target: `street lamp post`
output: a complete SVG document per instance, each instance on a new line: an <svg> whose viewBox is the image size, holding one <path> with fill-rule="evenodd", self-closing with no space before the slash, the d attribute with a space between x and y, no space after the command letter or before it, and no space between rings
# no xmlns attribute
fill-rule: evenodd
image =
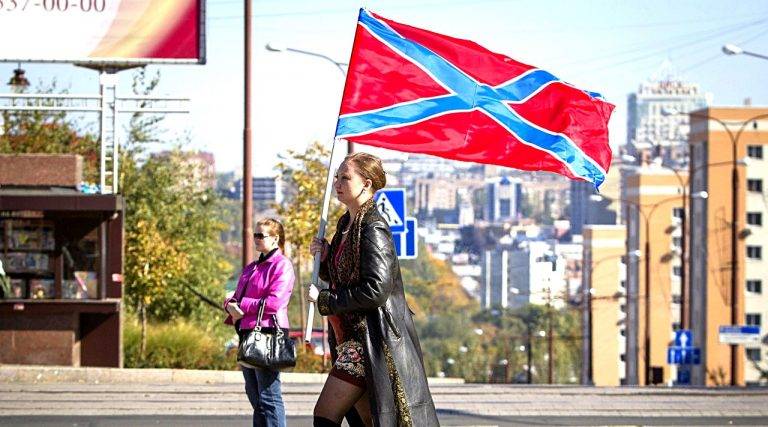
<svg viewBox="0 0 768 427"><path fill-rule="evenodd" d="M342 74L346 79L348 63L337 61L326 55L314 52L279 45L279 44L270 42L265 45L265 49L272 52L286 52L284 51L295 53L311 56L323 59L333 64ZM354 152L354 144L350 141L348 141L347 149L347 153L350 154Z"/></svg>
<svg viewBox="0 0 768 427"><path fill-rule="evenodd" d="M252 227L253 205L252 194L253 190L252 173L252 143L251 114L251 47L252 33L251 14L252 4L251 0L244 0L244 117L243 140L243 178L242 193L243 197L242 238L242 263L243 269L253 258L253 231Z"/></svg>

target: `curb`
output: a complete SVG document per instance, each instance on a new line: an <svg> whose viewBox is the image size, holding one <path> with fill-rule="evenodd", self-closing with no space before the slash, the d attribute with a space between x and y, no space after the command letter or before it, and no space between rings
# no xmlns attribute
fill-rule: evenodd
<svg viewBox="0 0 768 427"><path fill-rule="evenodd" d="M27 384L50 383L119 384L242 384L244 380L240 371L195 370L177 369L142 369L54 366L18 365L0 365L0 383L23 383ZM283 372L281 376L282 383L303 384L323 384L329 374L313 373ZM427 378L430 385L440 384L450 385L465 384L464 380L460 378Z"/></svg>

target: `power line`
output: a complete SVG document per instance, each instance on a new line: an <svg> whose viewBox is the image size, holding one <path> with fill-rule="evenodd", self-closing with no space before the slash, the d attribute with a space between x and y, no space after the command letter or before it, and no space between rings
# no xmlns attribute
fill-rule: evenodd
<svg viewBox="0 0 768 427"><path fill-rule="evenodd" d="M742 23L721 27L719 31L713 34L710 30L693 33L690 35L704 33L705 36L692 40L670 45L660 49L658 48L646 53L641 51L631 52L627 54L637 54L634 57L610 64L604 65L584 71L582 73L598 71L605 71L617 67L651 58L672 50L683 49L691 46L709 41L717 37L727 35L735 32L739 32L751 27L764 24L768 22L768 18L764 17L760 19L751 21L745 24ZM583 60L571 64L574 65L589 62L599 61L600 59L592 59L590 60ZM609 56L604 56L602 59L608 59ZM675 37L676 41L682 37ZM617 56L623 56L626 54L616 55ZM658 46L659 42L654 45Z"/></svg>

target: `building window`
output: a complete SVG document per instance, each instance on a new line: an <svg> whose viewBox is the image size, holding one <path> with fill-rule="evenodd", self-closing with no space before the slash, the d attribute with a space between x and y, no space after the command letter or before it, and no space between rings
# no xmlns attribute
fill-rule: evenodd
<svg viewBox="0 0 768 427"><path fill-rule="evenodd" d="M747 258L755 260L761 260L762 258L762 247L760 246L754 246L748 245L747 248Z"/></svg>
<svg viewBox="0 0 768 427"><path fill-rule="evenodd" d="M762 293L762 281L758 279L754 280L747 280L747 291L749 292L758 293L758 294Z"/></svg>
<svg viewBox="0 0 768 427"><path fill-rule="evenodd" d="M622 313L626 313L626 306L625 304L621 304L620 306L620 310Z"/></svg>
<svg viewBox="0 0 768 427"><path fill-rule="evenodd" d="M746 316L746 325L753 326L761 326L761 314L759 313L747 313Z"/></svg>
<svg viewBox="0 0 768 427"><path fill-rule="evenodd" d="M673 208L673 217L678 219L682 219L683 217L683 209L680 207L677 207Z"/></svg>
<svg viewBox="0 0 768 427"><path fill-rule="evenodd" d="M673 275L677 277L681 277L682 275L682 267L680 266L673 266Z"/></svg>
<svg viewBox="0 0 768 427"><path fill-rule="evenodd" d="M762 216L761 212L748 212L747 215L747 224L752 225L758 226L762 226Z"/></svg>
<svg viewBox="0 0 768 427"><path fill-rule="evenodd" d="M747 179L747 187L748 191L753 192L762 192L763 190L762 179Z"/></svg>
<svg viewBox="0 0 768 427"><path fill-rule="evenodd" d="M674 294L673 293L672 298L673 303L678 304L680 304L682 300L681 295L679 294Z"/></svg>
<svg viewBox="0 0 768 427"><path fill-rule="evenodd" d="M763 159L763 149L762 145L748 145L747 148L747 153L748 157L755 159Z"/></svg>
<svg viewBox="0 0 768 427"><path fill-rule="evenodd" d="M627 336L626 335L626 331L625 329L621 329L620 331L620 335L623 337Z"/></svg>
<svg viewBox="0 0 768 427"><path fill-rule="evenodd" d="M761 353L760 348L746 348L745 351L747 359L754 362L760 362L761 360Z"/></svg>
<svg viewBox="0 0 768 427"><path fill-rule="evenodd" d="M681 324L678 322L674 322L672 325L673 330L676 331L681 329Z"/></svg>
<svg viewBox="0 0 768 427"><path fill-rule="evenodd" d="M626 280L621 280L620 283L620 287L623 289L627 288L626 287Z"/></svg>
<svg viewBox="0 0 768 427"><path fill-rule="evenodd" d="M626 360L626 356L625 354L621 354L620 357L621 362L625 362Z"/></svg>
<svg viewBox="0 0 768 427"><path fill-rule="evenodd" d="M672 243L673 247L680 248L682 247L682 237L678 236L672 238Z"/></svg>

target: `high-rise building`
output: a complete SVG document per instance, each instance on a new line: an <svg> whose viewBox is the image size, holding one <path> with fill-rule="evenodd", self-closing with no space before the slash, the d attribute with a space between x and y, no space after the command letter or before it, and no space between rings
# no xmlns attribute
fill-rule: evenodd
<svg viewBox="0 0 768 427"><path fill-rule="evenodd" d="M522 181L518 178L510 178L505 176L494 178L487 178L485 185L485 195L484 220L491 222L500 222L518 219L520 213L520 209L522 197Z"/></svg>
<svg viewBox="0 0 768 427"><path fill-rule="evenodd" d="M637 92L630 94L628 98L627 129L627 153L642 162L657 157L662 157L665 164L686 164L688 157L687 146L689 129L688 117L685 113L705 107L711 103L712 96L702 92L697 84L688 83L669 75L659 79L647 81L641 84Z"/></svg>
<svg viewBox="0 0 768 427"><path fill-rule="evenodd" d="M626 268L623 261L626 257L626 228L622 225L585 225L583 232L583 268L581 296L580 300L583 314L583 359L586 363L582 372L582 384L593 384L599 386L617 386L624 383L626 367L624 361L626 349Z"/></svg>
<svg viewBox="0 0 768 427"><path fill-rule="evenodd" d="M620 194L620 170L623 165L620 157L614 157L604 182L600 188L599 194L606 196L599 200L592 200L590 196L597 194L593 184L585 181L570 181L570 203L569 208L570 212L571 230L571 235L581 235L584 225L611 225L621 223Z"/></svg>
<svg viewBox="0 0 768 427"><path fill-rule="evenodd" d="M417 218L422 221L426 221L431 218L435 219L437 223L459 223L462 204L466 214L467 203L472 210L470 194L472 190L478 188L482 185L482 181L478 179L419 178L413 181L413 186L414 201L412 210Z"/></svg>
<svg viewBox="0 0 768 427"><path fill-rule="evenodd" d="M497 247L483 252L481 263L482 270L481 297L481 304L484 308L499 307L519 308L527 304L545 305L550 304L556 308L564 308L568 294L568 288L566 278L566 260L560 256L554 242L540 241L524 241L513 245L511 239L506 236Z"/></svg>
<svg viewBox="0 0 768 427"><path fill-rule="evenodd" d="M768 143L768 107L713 107L696 111L691 114L691 192L708 191L708 199L691 200L690 221L690 279L691 295L689 317L695 345L701 349L702 363L691 367L691 381L695 385L743 384L757 381L760 376L753 363L764 363L767 351L765 321L768 317L768 300L764 286L768 281L768 266L764 252L768 236L765 229L768 170L764 158ZM735 355L730 345L719 342L719 327L733 324L761 326L760 343L733 346ZM733 212L733 168L737 173L736 209L735 222ZM746 157L748 162L740 161Z"/></svg>
<svg viewBox="0 0 768 427"><path fill-rule="evenodd" d="M627 177L627 187L626 191L628 204L627 225L627 254L639 254L640 256L628 256L627 275L627 321L626 382L631 385L645 385L668 382L677 376L676 365L667 365L667 348L680 322L680 303L682 269L681 254L682 232L680 227L683 199L681 184L674 172L655 164L634 169ZM687 174L680 174L684 183L687 179Z"/></svg>
<svg viewBox="0 0 768 427"><path fill-rule="evenodd" d="M255 208L260 210L269 208L274 203L279 203L283 201L282 181L278 177L263 176L259 177L252 177L252 199L256 205ZM243 189L242 178L236 181L237 194L237 198L242 200Z"/></svg>
<svg viewBox="0 0 768 427"><path fill-rule="evenodd" d="M215 189L216 185L215 160L213 153L201 151L184 151L180 152L168 151L161 151L151 155L152 158L170 158L173 156L179 156L181 163L185 168L186 173L188 177L187 185L193 185L198 191L202 191L210 189Z"/></svg>

